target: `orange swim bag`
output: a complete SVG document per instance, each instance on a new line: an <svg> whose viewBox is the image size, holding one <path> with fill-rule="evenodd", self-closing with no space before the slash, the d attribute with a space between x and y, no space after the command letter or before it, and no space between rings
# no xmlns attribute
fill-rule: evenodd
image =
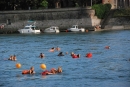
<svg viewBox="0 0 130 87"><path fill-rule="evenodd" d="M22 74L29 74L29 70L24 70L23 69Z"/></svg>

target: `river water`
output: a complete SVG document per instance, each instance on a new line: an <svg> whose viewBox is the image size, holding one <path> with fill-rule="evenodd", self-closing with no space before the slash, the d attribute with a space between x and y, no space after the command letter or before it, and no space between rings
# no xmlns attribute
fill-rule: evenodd
<svg viewBox="0 0 130 87"><path fill-rule="evenodd" d="M30 35L24 34L4 34L0 35L0 87L130 87L130 35L130 31L128 30L118 30L116 31L106 31L98 32L78 33L74 33L64 32L57 34L28 34ZM40 68L40 64L46 64L47 68L45 69L49 70L52 68L56 68L59 66L61 66L64 72L60 74L43 76L42 77L41 72L44 71ZM21 74L22 70L28 69L32 66L34 66L36 74L32 75L23 75ZM53 47L57 47L58 45L65 56L57 56L59 52L49 52L48 50ZM73 52L77 54L80 54L80 58L76 59L71 58L70 53ZM10 56L15 54L17 58L17 61L11 61L7 60ZM89 51L93 54L92 58L86 58L85 56ZM45 58L39 58L39 53L43 53L45 54ZM15 67L16 63L20 63L22 66L21 68L17 68ZM110 49L105 49L106 45L110 46ZM68 52L68 54L65 53Z"/></svg>

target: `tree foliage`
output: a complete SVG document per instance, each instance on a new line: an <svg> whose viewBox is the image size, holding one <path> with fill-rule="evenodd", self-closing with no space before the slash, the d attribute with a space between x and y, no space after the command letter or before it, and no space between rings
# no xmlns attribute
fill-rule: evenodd
<svg viewBox="0 0 130 87"><path fill-rule="evenodd" d="M72 7L76 7L77 4L79 7L91 6L91 0L4 0L0 0L0 10L28 10L30 6L31 9L37 9L43 6L43 7L47 7L48 5L48 8L55 8L56 4L56 3L60 3L60 7L63 8ZM93 4L97 3L101 3L102 0L92 0L94 2L92 2ZM49 3L48 4L46 3L45 2L45 1Z"/></svg>
<svg viewBox="0 0 130 87"><path fill-rule="evenodd" d="M45 0L43 0L41 3L41 5L45 8L49 7L48 6L48 2Z"/></svg>
<svg viewBox="0 0 130 87"><path fill-rule="evenodd" d="M107 11L108 13L111 8L111 4L96 4L92 6L92 10L93 8L95 10L95 14L98 18L103 19L107 13Z"/></svg>

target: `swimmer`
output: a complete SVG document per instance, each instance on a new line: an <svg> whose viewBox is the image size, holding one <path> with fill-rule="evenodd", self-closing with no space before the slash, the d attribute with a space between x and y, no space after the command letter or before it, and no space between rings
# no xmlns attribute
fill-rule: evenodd
<svg viewBox="0 0 130 87"><path fill-rule="evenodd" d="M58 71L54 68L53 67L50 71L50 73L55 74L56 74L56 71Z"/></svg>
<svg viewBox="0 0 130 87"><path fill-rule="evenodd" d="M16 61L17 59L15 54L13 57L13 61Z"/></svg>
<svg viewBox="0 0 130 87"><path fill-rule="evenodd" d="M42 75L51 75L56 74L56 71L58 71L54 68L53 67L50 71L46 70L43 72L42 71Z"/></svg>
<svg viewBox="0 0 130 87"><path fill-rule="evenodd" d="M42 53L40 53L40 56L38 57L43 58L45 55Z"/></svg>
<svg viewBox="0 0 130 87"><path fill-rule="evenodd" d="M71 52L71 56L75 55L74 54L74 52Z"/></svg>
<svg viewBox="0 0 130 87"><path fill-rule="evenodd" d="M24 70L23 69L22 74L35 74L34 67L33 66L28 70Z"/></svg>
<svg viewBox="0 0 130 87"><path fill-rule="evenodd" d="M62 69L63 68L59 67L58 66L57 73L62 73Z"/></svg>
<svg viewBox="0 0 130 87"><path fill-rule="evenodd" d="M12 56L12 54L8 60L16 61L17 60L16 55Z"/></svg>
<svg viewBox="0 0 130 87"><path fill-rule="evenodd" d="M60 51L60 49L57 45L56 50L59 51Z"/></svg>
<svg viewBox="0 0 130 87"><path fill-rule="evenodd" d="M72 58L80 58L80 54L74 54L73 56L72 54Z"/></svg>
<svg viewBox="0 0 130 87"><path fill-rule="evenodd" d="M61 52L57 55L60 56L64 56L63 52Z"/></svg>
<svg viewBox="0 0 130 87"><path fill-rule="evenodd" d="M74 54L72 51L71 56L73 58L80 58L80 54Z"/></svg>
<svg viewBox="0 0 130 87"><path fill-rule="evenodd" d="M32 66L29 71L29 74L35 74L34 67Z"/></svg>
<svg viewBox="0 0 130 87"><path fill-rule="evenodd" d="M54 46L53 48L50 49L49 52L54 52L55 50Z"/></svg>
<svg viewBox="0 0 130 87"><path fill-rule="evenodd" d="M109 49L110 49L110 46L107 46L104 48Z"/></svg>
<svg viewBox="0 0 130 87"><path fill-rule="evenodd" d="M9 59L8 57L8 60L13 60L13 56L11 55Z"/></svg>

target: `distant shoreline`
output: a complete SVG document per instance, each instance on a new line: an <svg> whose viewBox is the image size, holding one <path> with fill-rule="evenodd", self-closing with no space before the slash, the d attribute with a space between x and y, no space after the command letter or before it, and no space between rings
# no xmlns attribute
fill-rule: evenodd
<svg viewBox="0 0 130 87"><path fill-rule="evenodd" d="M18 32L19 34L18 29L0 29L0 34L18 34ZM85 32L94 31L94 32L103 31L107 31L120 30L130 30L130 26L129 28L116 29L109 28L107 29L98 29L94 30L93 29L91 30L87 30L87 28ZM67 32L65 31L67 30L64 29L60 30L60 32ZM45 33L43 32L42 31L41 29L41 32L42 33Z"/></svg>

